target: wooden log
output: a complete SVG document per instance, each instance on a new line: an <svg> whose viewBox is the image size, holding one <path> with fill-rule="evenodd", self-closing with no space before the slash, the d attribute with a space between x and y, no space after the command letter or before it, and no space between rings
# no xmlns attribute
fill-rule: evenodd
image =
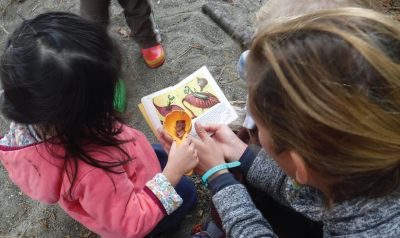
<svg viewBox="0 0 400 238"><path fill-rule="evenodd" d="M253 34L254 33L244 26L239 24L235 19L231 17L229 13L225 11L222 7L212 2L210 2L202 6L203 11L207 13L211 18L240 43L249 48Z"/></svg>

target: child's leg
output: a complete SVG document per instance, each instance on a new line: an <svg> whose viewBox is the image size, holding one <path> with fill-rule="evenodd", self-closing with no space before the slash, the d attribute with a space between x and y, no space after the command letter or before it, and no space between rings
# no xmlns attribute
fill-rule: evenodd
<svg viewBox="0 0 400 238"><path fill-rule="evenodd" d="M110 2L110 0L81 0L80 3L80 15L85 18L96 22L100 24L104 27L106 28L108 24L109 20L109 14L108 9Z"/></svg>
<svg viewBox="0 0 400 238"><path fill-rule="evenodd" d="M197 198L197 192L195 187L193 183L190 179L185 176L183 176L178 184L175 188L176 192L181 196L183 200L183 204L175 211L171 214L163 218L157 225L149 235L154 235L177 225L184 217L190 210L196 206L198 201ZM160 144L152 144L153 147L160 162L161 167L163 170L168 160L168 156L163 149Z"/></svg>
<svg viewBox="0 0 400 238"><path fill-rule="evenodd" d="M153 12L152 4L151 0L118 0L118 1L124 10L126 21L131 30L131 36L134 41L138 44L141 49L147 49L157 45L161 42L161 39L159 31L155 23Z"/></svg>

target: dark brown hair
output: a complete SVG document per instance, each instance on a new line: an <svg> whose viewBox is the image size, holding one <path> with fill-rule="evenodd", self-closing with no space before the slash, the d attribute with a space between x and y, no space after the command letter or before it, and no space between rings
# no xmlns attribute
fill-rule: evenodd
<svg viewBox="0 0 400 238"><path fill-rule="evenodd" d="M52 12L39 15L28 22L23 22L10 36L6 44L5 51L1 59L1 81L4 91L1 104L1 111L7 118L20 123L35 125L42 137L47 148L52 152L55 145L64 148L65 154L59 155L53 153L53 156L64 160L64 168L71 183L70 194L75 182L79 159L92 166L102 169L107 173L123 173L122 169L115 169L131 160L128 154L119 146L126 141L119 140L117 136L121 133L124 117L114 107L114 89L121 73L121 55L118 48L103 27L70 13ZM107 161L101 161L91 156L87 148L90 145L96 145L100 153L108 153L108 148L115 147L124 154L123 158Z"/></svg>

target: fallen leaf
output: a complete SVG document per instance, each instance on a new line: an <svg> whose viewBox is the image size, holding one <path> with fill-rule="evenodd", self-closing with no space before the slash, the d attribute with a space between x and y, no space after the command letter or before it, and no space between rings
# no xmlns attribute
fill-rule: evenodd
<svg viewBox="0 0 400 238"><path fill-rule="evenodd" d="M127 32L121 28L120 27L118 33L121 34L125 39L126 37L128 42L130 39L130 35L129 35L131 31L130 29L128 32Z"/></svg>
<svg viewBox="0 0 400 238"><path fill-rule="evenodd" d="M65 235L67 236L63 236L66 238L70 238L70 235Z"/></svg>
<svg viewBox="0 0 400 238"><path fill-rule="evenodd" d="M46 231L47 230L49 225L48 224L46 221L47 220L43 220L43 227Z"/></svg>
<svg viewBox="0 0 400 238"><path fill-rule="evenodd" d="M393 0L381 0L383 6L388 7L392 7L393 5Z"/></svg>
<svg viewBox="0 0 400 238"><path fill-rule="evenodd" d="M79 231L80 238L87 238L93 233L89 231L86 231L84 234L82 230Z"/></svg>
<svg viewBox="0 0 400 238"><path fill-rule="evenodd" d="M202 218L203 214L203 210L199 210L197 214L198 217L201 218Z"/></svg>
<svg viewBox="0 0 400 238"><path fill-rule="evenodd" d="M5 180L5 183L9 184L9 181Z"/></svg>
<svg viewBox="0 0 400 238"><path fill-rule="evenodd" d="M124 36L125 37L127 37L127 32L121 28L120 27L118 33Z"/></svg>
<svg viewBox="0 0 400 238"><path fill-rule="evenodd" d="M47 212L50 216L52 220L55 220L55 215L53 213Z"/></svg>
<svg viewBox="0 0 400 238"><path fill-rule="evenodd" d="M190 47L195 48L202 50L203 48L203 47L196 45L192 43L190 46Z"/></svg>

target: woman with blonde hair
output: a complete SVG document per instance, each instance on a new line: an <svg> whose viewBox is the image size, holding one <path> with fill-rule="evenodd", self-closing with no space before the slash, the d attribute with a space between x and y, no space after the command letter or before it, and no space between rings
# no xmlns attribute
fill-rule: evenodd
<svg viewBox="0 0 400 238"><path fill-rule="evenodd" d="M283 205L315 221L321 221L324 225L324 237L352 238L357 237L400 237L400 34L400 24L381 13L359 8L341 8L282 18L262 27L253 38L250 52L246 65L249 95L249 110L256 122L262 147L259 153L254 145L248 147L231 132L228 127L221 125L196 125L196 129L202 140L195 141L200 162L195 170L209 186L213 194L213 201L222 220L227 237L277 237L267 221L255 207L244 186L238 183L226 168L237 166L250 185L265 192ZM161 141L166 148L170 145L170 139L163 134ZM205 131L215 133L210 138ZM293 224L287 224L288 230Z"/></svg>

